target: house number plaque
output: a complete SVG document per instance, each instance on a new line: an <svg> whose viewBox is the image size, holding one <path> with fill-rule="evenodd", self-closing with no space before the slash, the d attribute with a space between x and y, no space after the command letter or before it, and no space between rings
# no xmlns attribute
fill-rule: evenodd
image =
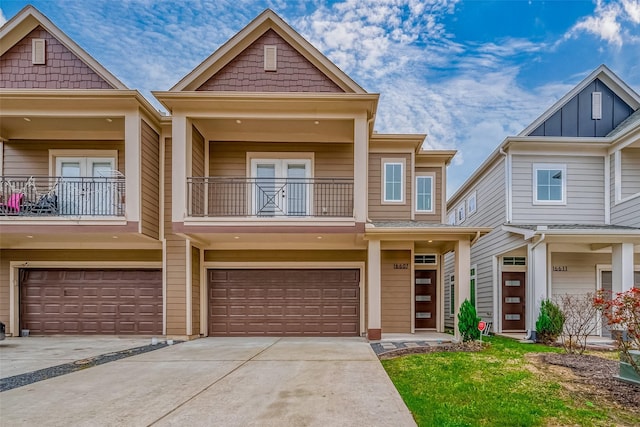
<svg viewBox="0 0 640 427"><path fill-rule="evenodd" d="M399 263L401 264L395 263L393 268L397 270L408 270L409 268L409 264L407 263Z"/></svg>
<svg viewBox="0 0 640 427"><path fill-rule="evenodd" d="M566 272L568 271L568 267L566 266L553 266L553 271L560 272Z"/></svg>

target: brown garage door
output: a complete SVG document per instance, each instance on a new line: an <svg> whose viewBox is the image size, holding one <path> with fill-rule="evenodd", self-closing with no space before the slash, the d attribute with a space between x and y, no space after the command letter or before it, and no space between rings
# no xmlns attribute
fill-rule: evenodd
<svg viewBox="0 0 640 427"><path fill-rule="evenodd" d="M209 298L209 336L359 336L359 270L294 269L286 270L208 270Z"/></svg>
<svg viewBox="0 0 640 427"><path fill-rule="evenodd" d="M160 270L98 269L81 270L73 269L27 269L21 271L20 316L22 329L29 329L31 334L162 334L162 275Z"/></svg>

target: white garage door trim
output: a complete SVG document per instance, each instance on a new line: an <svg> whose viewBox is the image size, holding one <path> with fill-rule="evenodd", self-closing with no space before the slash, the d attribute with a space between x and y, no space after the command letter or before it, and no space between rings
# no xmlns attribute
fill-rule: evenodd
<svg viewBox="0 0 640 427"><path fill-rule="evenodd" d="M206 275L207 269L314 269L356 269L360 270L359 279L360 305L360 327L361 335L366 331L365 326L365 301L366 297L365 288L365 262L206 262L201 265L201 293L201 315L200 324L206 328L208 324L208 307ZM207 332L204 332L205 337Z"/></svg>
<svg viewBox="0 0 640 427"><path fill-rule="evenodd" d="M162 269L162 262L109 261L10 261L10 305L9 316L11 323L9 331L14 337L19 335L19 297L20 293L19 284L19 269L42 268L85 269ZM167 294L163 288L163 306ZM166 327L163 313L163 331Z"/></svg>

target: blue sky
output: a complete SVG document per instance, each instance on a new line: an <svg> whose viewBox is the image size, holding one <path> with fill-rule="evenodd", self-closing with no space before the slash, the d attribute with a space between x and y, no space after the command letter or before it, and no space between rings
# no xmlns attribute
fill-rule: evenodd
<svg viewBox="0 0 640 427"><path fill-rule="evenodd" d="M89 1L67 0L3 0L0 4L0 24L11 17L30 2L129 87L140 90L150 101L159 106L150 94L150 90L167 90L267 7L271 8L368 91L382 94L375 129L390 133L428 133L426 147L459 150L449 171L448 193L452 194L459 186L506 136L517 134L601 63L606 64L633 88L640 93L640 0L553 1L357 0L332 1L238 0L93 0Z"/></svg>

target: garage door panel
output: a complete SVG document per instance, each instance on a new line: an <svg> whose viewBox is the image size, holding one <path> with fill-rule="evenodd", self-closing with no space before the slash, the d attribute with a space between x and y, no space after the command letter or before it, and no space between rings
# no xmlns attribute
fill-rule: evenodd
<svg viewBox="0 0 640 427"><path fill-rule="evenodd" d="M44 334L162 334L162 275L160 270L101 269L79 270L45 269L30 269L25 271L20 287L21 327L29 330L33 335Z"/></svg>
<svg viewBox="0 0 640 427"><path fill-rule="evenodd" d="M342 335L355 336L359 335L359 270L330 270L318 269L296 270L264 270L209 270L209 335L214 336L234 335L241 336L271 335L276 336L338 336Z"/></svg>

